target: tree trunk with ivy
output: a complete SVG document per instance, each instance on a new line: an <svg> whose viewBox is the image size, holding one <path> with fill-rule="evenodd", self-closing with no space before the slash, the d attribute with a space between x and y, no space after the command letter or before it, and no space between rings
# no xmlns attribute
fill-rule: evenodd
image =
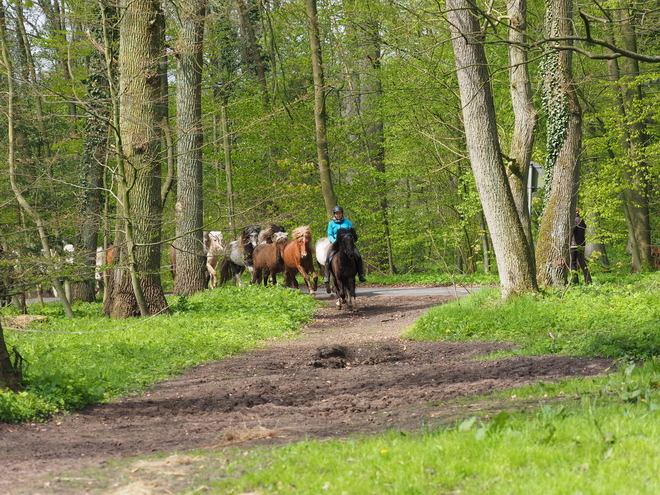
<svg viewBox="0 0 660 495"><path fill-rule="evenodd" d="M503 296L537 290L534 274L534 259L517 212L506 174L498 139L495 112L482 36L477 16L478 8L472 0L447 0L447 7L454 50L468 153L492 242L497 261Z"/></svg>
<svg viewBox="0 0 660 495"><path fill-rule="evenodd" d="M554 43L544 57L542 65L543 87L543 102L547 117L547 141L545 207L540 226L536 249L537 281L540 286L549 286L558 287L565 284L570 266L570 247L579 175L579 159L582 135L582 114L572 77L572 51L556 49L560 43ZM567 38L573 36L572 23L572 0L546 0L546 13L545 26L547 38Z"/></svg>

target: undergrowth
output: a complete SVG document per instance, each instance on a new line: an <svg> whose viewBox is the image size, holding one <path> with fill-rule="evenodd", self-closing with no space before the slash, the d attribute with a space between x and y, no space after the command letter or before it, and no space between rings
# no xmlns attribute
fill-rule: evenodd
<svg viewBox="0 0 660 495"><path fill-rule="evenodd" d="M640 277L572 286L562 291L516 296L503 300L497 289L483 289L466 298L433 308L416 322L406 333L405 337L421 340L438 340L505 341L519 344L516 354L554 354L644 360L660 354L660 273L650 273Z"/></svg>

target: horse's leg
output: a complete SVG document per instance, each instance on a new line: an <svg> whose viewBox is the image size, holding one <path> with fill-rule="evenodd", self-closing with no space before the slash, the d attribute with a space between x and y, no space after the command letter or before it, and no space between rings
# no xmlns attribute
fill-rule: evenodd
<svg viewBox="0 0 660 495"><path fill-rule="evenodd" d="M209 276L209 289L213 290L217 285L217 274L216 270L211 264L207 263L207 269Z"/></svg>
<svg viewBox="0 0 660 495"><path fill-rule="evenodd" d="M348 306L349 310L356 310L357 308L356 302L355 283L355 278L351 277L348 282Z"/></svg>
<svg viewBox="0 0 660 495"><path fill-rule="evenodd" d="M309 275L306 270L303 266L299 265L298 268L299 273L301 274L303 278L308 289L310 295L315 295L315 290L316 288L312 286Z"/></svg>
<svg viewBox="0 0 660 495"><path fill-rule="evenodd" d="M233 269L234 275L234 285L238 284L238 286L243 287L244 285L243 280L242 282L241 276L244 268L238 265L234 265Z"/></svg>
<svg viewBox="0 0 660 495"><path fill-rule="evenodd" d="M261 285L262 281L261 279L262 273L262 269L260 268L255 268L251 278L251 284L256 284ZM264 285L266 285L265 282Z"/></svg>

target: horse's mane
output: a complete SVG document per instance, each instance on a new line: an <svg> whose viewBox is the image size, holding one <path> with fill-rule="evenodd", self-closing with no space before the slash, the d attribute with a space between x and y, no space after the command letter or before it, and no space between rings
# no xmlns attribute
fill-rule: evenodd
<svg viewBox="0 0 660 495"><path fill-rule="evenodd" d="M248 226L244 228L241 234L241 244L246 245L246 244L250 244L250 235L255 233L259 234L260 230L259 226L254 225L252 226Z"/></svg>
<svg viewBox="0 0 660 495"><path fill-rule="evenodd" d="M297 228L296 228L292 231L292 235L293 239L297 239L304 238L310 241L311 243L312 238L312 234L311 230L309 226L302 226Z"/></svg>
<svg viewBox="0 0 660 495"><path fill-rule="evenodd" d="M345 237L350 235L353 239L355 242L358 238L358 237L354 228L347 229L343 228L338 230L336 237L336 241L337 243L342 242Z"/></svg>
<svg viewBox="0 0 660 495"><path fill-rule="evenodd" d="M278 232L285 232L284 226L273 224L269 227L263 230L259 233L258 242L259 244L268 243L272 243L274 239L274 234Z"/></svg>

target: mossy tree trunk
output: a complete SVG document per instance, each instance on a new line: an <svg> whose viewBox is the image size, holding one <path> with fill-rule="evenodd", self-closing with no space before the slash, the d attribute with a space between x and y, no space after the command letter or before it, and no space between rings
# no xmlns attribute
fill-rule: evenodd
<svg viewBox="0 0 660 495"><path fill-rule="evenodd" d="M582 135L582 114L572 78L572 52L568 50L556 50L551 46L545 55L542 66L543 84L543 99L547 117L547 141L545 207L540 226L536 249L537 280L539 285L558 287L566 283L569 266L570 244L579 175L579 158ZM572 0L546 0L546 12L545 26L547 38L569 38L573 35L572 24Z"/></svg>

